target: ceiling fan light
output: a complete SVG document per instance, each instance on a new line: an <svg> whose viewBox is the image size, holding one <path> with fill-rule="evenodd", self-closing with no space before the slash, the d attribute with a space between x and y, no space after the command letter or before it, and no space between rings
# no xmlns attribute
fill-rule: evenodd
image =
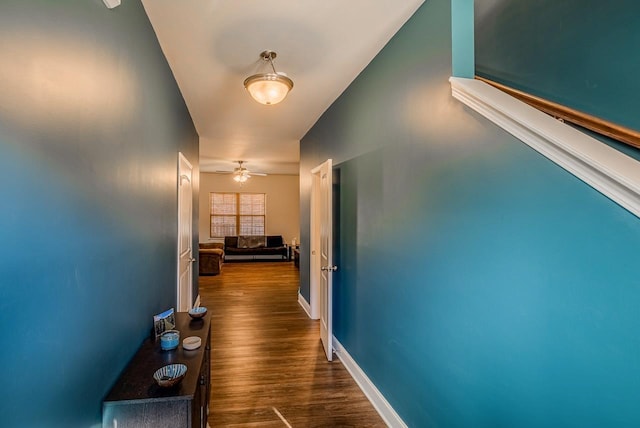
<svg viewBox="0 0 640 428"><path fill-rule="evenodd" d="M235 182L241 183L241 184L246 182L251 176L249 174L247 170L242 168L242 169L236 171L233 178Z"/></svg>

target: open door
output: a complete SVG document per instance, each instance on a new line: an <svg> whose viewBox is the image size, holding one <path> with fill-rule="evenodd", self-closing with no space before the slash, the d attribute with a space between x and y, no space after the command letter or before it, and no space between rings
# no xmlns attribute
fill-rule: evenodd
<svg viewBox="0 0 640 428"><path fill-rule="evenodd" d="M193 303L192 290L192 267L195 260L192 253L192 179L193 167L183 154L179 152L178 173L178 267L177 290L177 311L187 311L191 308Z"/></svg>
<svg viewBox="0 0 640 428"><path fill-rule="evenodd" d="M332 221L332 160L329 159L312 171L314 182L312 199L315 203L314 210L318 217L314 219L318 230L317 242L312 247L312 251L318 251L319 259L316 263L311 264L312 269L317 269L311 272L312 277L317 275L319 288L318 296L320 305L320 336L328 360L332 361L333 352L332 343L332 273L338 268L333 264L332 251L333 246L332 239L333 226Z"/></svg>

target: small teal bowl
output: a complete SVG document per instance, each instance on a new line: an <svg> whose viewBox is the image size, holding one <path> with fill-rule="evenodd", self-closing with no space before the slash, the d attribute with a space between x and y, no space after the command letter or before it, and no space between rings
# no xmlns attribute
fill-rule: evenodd
<svg viewBox="0 0 640 428"><path fill-rule="evenodd" d="M207 308L205 307L200 307L202 306L199 307L190 309L188 313L192 318L196 319L201 318L205 316L207 312Z"/></svg>
<svg viewBox="0 0 640 428"><path fill-rule="evenodd" d="M182 364L170 364L159 369L155 372L153 376L159 386L164 387L171 387L179 383L184 377L186 375L187 369L186 365Z"/></svg>
<svg viewBox="0 0 640 428"><path fill-rule="evenodd" d="M180 334L178 330L168 330L161 334L160 339L161 350L171 350L177 348L179 344L180 338Z"/></svg>

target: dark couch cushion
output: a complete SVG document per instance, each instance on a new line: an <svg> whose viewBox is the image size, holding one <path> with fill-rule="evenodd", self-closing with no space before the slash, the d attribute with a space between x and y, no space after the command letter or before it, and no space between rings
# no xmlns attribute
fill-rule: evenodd
<svg viewBox="0 0 640 428"><path fill-rule="evenodd" d="M228 256L253 256L257 257L262 256L279 255L284 259L288 259L288 250L281 235L271 235L269 236L229 236L225 237L225 259L229 260Z"/></svg>
<svg viewBox="0 0 640 428"><path fill-rule="evenodd" d="M224 247L227 248L234 248L238 247L238 237L236 236L225 236L224 241Z"/></svg>
<svg viewBox="0 0 640 428"><path fill-rule="evenodd" d="M279 247L284 246L283 238L280 234L276 236L267 236L266 239L266 246L269 247Z"/></svg>

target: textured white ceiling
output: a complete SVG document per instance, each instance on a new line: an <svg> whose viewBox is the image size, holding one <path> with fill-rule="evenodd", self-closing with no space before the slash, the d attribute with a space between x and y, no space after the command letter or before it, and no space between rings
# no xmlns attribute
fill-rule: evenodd
<svg viewBox="0 0 640 428"><path fill-rule="evenodd" d="M423 0L269 0L143 0L144 6L191 114L200 139L200 171L233 170L236 160L244 160L250 170L271 173L298 174L299 141L327 108L345 89L423 2ZM294 82L294 89L281 104L266 107L253 101L243 87L244 78L267 69L259 54L266 49L277 51L278 57L274 61L277 71L286 73Z"/></svg>

